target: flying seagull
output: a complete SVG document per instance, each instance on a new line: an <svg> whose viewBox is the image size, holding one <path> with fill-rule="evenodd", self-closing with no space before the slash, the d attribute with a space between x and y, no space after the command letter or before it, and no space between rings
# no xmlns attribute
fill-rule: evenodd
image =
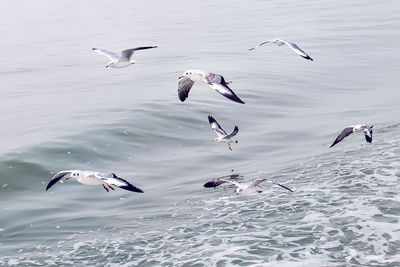
<svg viewBox="0 0 400 267"><path fill-rule="evenodd" d="M183 102L188 98L189 92L195 82L198 81L198 82L202 81L208 84L212 88L224 96L238 103L245 104L228 86L229 83L225 81L224 77L218 74L211 73L198 70L186 70L179 78L178 89L178 93L179 99Z"/></svg>
<svg viewBox="0 0 400 267"><path fill-rule="evenodd" d="M242 183L228 179L214 179L204 184L204 187L209 188L213 188L218 186L227 182L232 184L236 186L236 191L235 189L236 194L244 194L261 193L262 189L258 186L259 184L265 181L271 182L271 183L279 186L291 192L293 192L294 191L285 186L270 180L264 178L260 178L248 183Z"/></svg>
<svg viewBox="0 0 400 267"><path fill-rule="evenodd" d="M154 48L157 48L157 46L146 46L144 47L138 47L124 50L121 52L121 56L113 52L96 48L92 48L92 50L109 58L110 62L106 65L106 68L110 67L115 68L124 68L135 63L137 61L131 60L131 58L134 52L138 50L142 50Z"/></svg>
<svg viewBox="0 0 400 267"><path fill-rule="evenodd" d="M308 60L314 61L313 60L310 56L309 56L301 49L294 43L291 42L278 39L274 39L276 40L268 40L259 44L255 47L254 48L250 48L249 50L253 50L264 44L271 42L278 45L278 46L282 46L286 44L288 47L292 49L295 53Z"/></svg>
<svg viewBox="0 0 400 267"><path fill-rule="evenodd" d="M102 185L105 190L109 193L109 189L115 190L112 186L116 186L121 188L127 190L140 193L143 193L143 190L134 186L127 181L119 177L113 173L108 173L108 174L100 172L94 171L67 170L63 171L59 171L51 180L47 186L46 191L49 189L61 179L65 178L66 180L73 179L77 180L79 183L87 185Z"/></svg>
<svg viewBox="0 0 400 267"><path fill-rule="evenodd" d="M363 131L364 135L365 133L365 138L368 143L371 143L372 141L373 125L358 125L354 126L351 126L344 128L340 134L337 137L333 143L330 147L332 147L341 141L346 137L355 132L358 132Z"/></svg>
<svg viewBox="0 0 400 267"><path fill-rule="evenodd" d="M212 139L212 141L220 143L226 143L228 146L229 150L233 151L232 150L230 143L234 141L230 139L237 134L239 130L238 126L235 126L233 132L228 135L222 128L218 123L212 116L208 116L208 118L211 128L218 136L218 138L216 138ZM236 139L235 143L239 142Z"/></svg>

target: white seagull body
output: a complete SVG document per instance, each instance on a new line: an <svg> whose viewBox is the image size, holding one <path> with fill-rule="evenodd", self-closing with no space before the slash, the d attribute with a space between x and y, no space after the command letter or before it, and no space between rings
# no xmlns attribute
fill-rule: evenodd
<svg viewBox="0 0 400 267"><path fill-rule="evenodd" d="M208 84L212 88L224 96L234 101L243 104L245 103L228 87L228 83L225 81L224 77L218 74L211 73L198 70L186 70L179 78L178 89L178 93L179 99L183 102L188 98L189 92L195 82L204 82Z"/></svg>
<svg viewBox="0 0 400 267"><path fill-rule="evenodd" d="M306 59L309 60L313 61L314 60L294 43L287 41L279 39L275 39L273 40L268 40L259 44L255 47L254 48L250 48L249 50L253 50L264 44L271 42L278 45L278 46L282 46L285 45L285 44L297 54Z"/></svg>
<svg viewBox="0 0 400 267"><path fill-rule="evenodd" d="M113 52L96 48L92 48L92 50L96 52L109 58L110 62L106 65L106 68L110 67L115 68L124 68L131 65L135 63L135 61L131 59L132 56L134 52L138 50L142 50L154 48L157 48L157 46L147 46L145 47L138 47L130 49L123 50L121 53L121 56Z"/></svg>
<svg viewBox="0 0 400 267"><path fill-rule="evenodd" d="M356 126L351 126L344 128L340 134L337 137L330 147L332 147L341 141L346 137L353 133L363 131L364 134L367 142L370 143L372 142L372 137L373 129L372 131L373 125L354 125Z"/></svg>
<svg viewBox="0 0 400 267"><path fill-rule="evenodd" d="M222 184L227 182L236 186L236 191L235 189L236 194L242 194L246 195L256 193L261 193L262 189L258 186L261 182L267 181L279 186L289 191L293 192L294 191L285 186L270 180L264 178L260 178L260 179L253 180L252 182L248 183L242 183L235 181L227 179L219 179L215 180L215 179L204 184L204 187L210 188L211 187L216 187Z"/></svg>
<svg viewBox="0 0 400 267"><path fill-rule="evenodd" d="M140 193L143 193L143 190L134 186L124 179L119 177L113 173L105 173L94 171L67 170L63 171L59 171L51 180L47 186L46 191L60 180L64 178L67 180L70 179L75 179L80 183L86 185L102 185L105 190L109 193L109 189L115 190L112 186L116 186L121 188L127 190Z"/></svg>
<svg viewBox="0 0 400 267"><path fill-rule="evenodd" d="M226 143L228 146L229 150L233 151L232 150L230 143L233 142L232 137L234 137L238 132L239 131L238 126L235 126L234 129L231 134L228 135L222 128L218 123L212 116L208 116L208 118L211 128L218 136L218 138L216 138L212 139L212 141L220 143ZM236 141L235 141L236 143L238 142Z"/></svg>

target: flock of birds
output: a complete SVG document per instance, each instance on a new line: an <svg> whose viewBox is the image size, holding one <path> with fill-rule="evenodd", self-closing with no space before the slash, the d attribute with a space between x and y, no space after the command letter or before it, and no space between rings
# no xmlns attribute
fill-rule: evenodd
<svg viewBox="0 0 400 267"><path fill-rule="evenodd" d="M106 191L115 190L113 186L134 192L143 193L143 190L133 185L126 180L118 176L114 173L104 173L95 171L65 170L59 172L53 177L46 187L46 191L59 181L65 178L66 180L73 179L82 184L89 185L102 185ZM245 104L245 102L237 96L229 86L229 83L221 75L200 70L187 70L179 77L178 90L178 97L183 102L188 98L190 90L195 82L204 82L219 93L229 99L240 104ZM283 185L264 178L260 178L248 183L241 183L237 181L229 179L214 179L204 184L205 188L214 188L227 183L231 184L237 187L235 192L238 194L249 194L262 191L258 185L264 181L268 181L289 191L293 192L291 189ZM124 68L136 63L131 59L135 51L157 48L157 46L144 46L123 50L120 55L103 49L93 48L92 50L109 58L109 61L105 67L118 68ZM208 116L208 120L212 130L216 133L218 137L211 140L220 143L227 143L228 149L232 151L231 142L237 142L231 139L238 134L239 129L236 125L233 131L228 135L219 124L212 116ZM334 141L330 147L332 147L351 134L357 132L363 132L368 143L372 143L372 125L357 125L344 128ZM256 47L248 49L251 51L267 43L272 43L281 46L286 45L298 55L307 60L314 61L311 57L301 49L294 43L279 39L268 40L259 44Z"/></svg>

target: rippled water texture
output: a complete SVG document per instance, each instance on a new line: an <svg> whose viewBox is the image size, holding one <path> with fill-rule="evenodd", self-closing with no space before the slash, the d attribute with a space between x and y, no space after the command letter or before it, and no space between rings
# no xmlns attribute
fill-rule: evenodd
<svg viewBox="0 0 400 267"><path fill-rule="evenodd" d="M0 265L5 266L250 266L400 266L400 230L400 139L399 107L400 59L399 49L400 5L395 1L226 1L113 1L13 1L5 0L0 3L1 65L0 116ZM144 190L144 195L118 189L107 194L100 186L84 186L74 181L59 182L46 193L45 188L54 173L67 169L113 171ZM203 69L222 74L246 105L231 102L203 84L195 84L187 101L181 103L176 95L178 77L185 69ZM247 181L259 177L272 179L293 189L293 193L267 183L262 183L263 193L247 196L237 196L229 185L213 189L203 188L203 183L216 178L229 178ZM137 64L124 69L105 69L106 59L90 50L93 46L115 51L143 45L159 45L157 49L141 51L134 55ZM213 115L228 133L238 124L240 130L231 153L224 144L210 142L215 135L209 128L207 115ZM374 125L373 142L367 145L362 133L354 134L332 148L328 147L345 126L366 123ZM281 38L295 42L313 58L313 62L304 60L285 47L265 45L251 52L246 49L270 38Z"/></svg>

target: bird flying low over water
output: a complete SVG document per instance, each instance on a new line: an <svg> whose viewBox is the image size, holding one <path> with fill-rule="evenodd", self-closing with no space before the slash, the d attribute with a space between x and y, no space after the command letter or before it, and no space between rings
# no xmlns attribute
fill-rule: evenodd
<svg viewBox="0 0 400 267"><path fill-rule="evenodd" d="M104 67L106 68L110 67L115 68L124 68L135 63L136 61L130 59L135 51L149 49L153 48L157 48L157 46L146 46L144 47L138 47L124 50L121 52L121 56L113 52L96 48L92 48L92 50L96 52L109 58L110 62Z"/></svg>
<svg viewBox="0 0 400 267"><path fill-rule="evenodd" d="M355 132L358 132L363 131L365 138L368 143L371 143L372 141L373 125L357 125L355 126L351 126L344 128L340 134L337 137L330 147L332 147L341 141L346 137Z"/></svg>
<svg viewBox="0 0 400 267"><path fill-rule="evenodd" d="M67 170L64 171L59 171L51 180L47 186L46 191L49 189L60 180L64 178L67 180L72 179L76 180L80 183L86 185L102 185L105 190L109 193L109 189L116 190L111 186L116 186L126 190L141 193L144 191L139 188L134 186L124 179L120 178L116 174L112 173L105 173L94 171Z"/></svg>
<svg viewBox="0 0 400 267"><path fill-rule="evenodd" d="M248 183L241 183L233 180L227 179L214 179L204 184L204 187L209 188L213 188L218 186L227 182L236 186L236 191L235 189L236 194L246 194L244 195L255 193L261 193L262 189L258 186L261 182L267 181L279 186L291 192L293 192L294 191L285 186L270 180L264 178L260 178Z"/></svg>
<svg viewBox="0 0 400 267"><path fill-rule="evenodd" d="M309 56L301 49L294 43L286 41L279 39L276 39L272 40L268 40L259 44L255 47L254 48L250 48L249 50L253 50L264 44L272 42L273 43L279 45L277 46L281 46L285 45L285 44L297 54L306 59L309 60L313 61L313 59Z"/></svg>
<svg viewBox="0 0 400 267"><path fill-rule="evenodd" d="M195 82L204 82L208 84L212 88L224 96L238 103L245 104L228 86L229 83L225 81L224 77L218 74L211 73L198 70L186 70L179 78L178 89L178 93L179 99L183 102L188 98L189 92Z"/></svg>
<svg viewBox="0 0 400 267"><path fill-rule="evenodd" d="M218 123L212 116L208 116L208 118L211 128L218 136L218 138L215 138L211 140L220 143L226 143L228 146L229 150L233 151L232 150L230 143L234 141L231 138L235 136L238 132L239 130L238 126L235 126L233 132L228 135L222 128ZM236 143L239 141L235 141Z"/></svg>

